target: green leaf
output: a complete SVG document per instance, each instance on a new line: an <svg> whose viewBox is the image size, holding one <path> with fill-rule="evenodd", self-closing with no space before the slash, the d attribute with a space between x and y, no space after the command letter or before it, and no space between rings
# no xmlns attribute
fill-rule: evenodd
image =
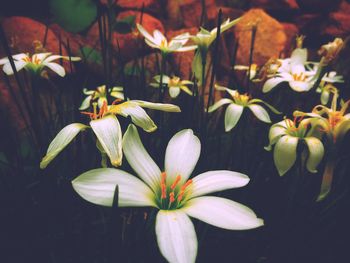
<svg viewBox="0 0 350 263"><path fill-rule="evenodd" d="M92 0L50 0L50 9L55 21L61 26L68 31L75 33L80 32L86 29L93 23L97 16L97 8L96 3Z"/></svg>
<svg viewBox="0 0 350 263"><path fill-rule="evenodd" d="M115 31L122 34L126 34L132 32L135 26L136 15L132 15L123 18L115 22L114 28L114 32Z"/></svg>
<svg viewBox="0 0 350 263"><path fill-rule="evenodd" d="M87 62L90 62L98 64L102 64L103 60L102 56L100 52L88 46L85 46L81 48L79 54L80 52L80 56L84 58Z"/></svg>

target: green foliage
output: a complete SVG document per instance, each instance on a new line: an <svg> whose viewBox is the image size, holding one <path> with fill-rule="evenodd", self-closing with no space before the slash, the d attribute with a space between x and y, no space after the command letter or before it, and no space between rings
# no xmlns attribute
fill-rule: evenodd
<svg viewBox="0 0 350 263"><path fill-rule="evenodd" d="M135 22L136 16L134 15L130 15L132 16L128 16L116 21L115 25L114 26L114 30L119 33L124 34L126 34L132 32L135 26Z"/></svg>
<svg viewBox="0 0 350 263"><path fill-rule="evenodd" d="M93 0L50 0L50 8L56 22L68 31L75 33L80 32L88 28L92 23L95 19L97 15L97 7Z"/></svg>
<svg viewBox="0 0 350 263"><path fill-rule="evenodd" d="M80 56L82 56L84 60L88 61L89 62L98 64L102 64L103 60L102 56L100 52L88 46L85 46L80 49Z"/></svg>

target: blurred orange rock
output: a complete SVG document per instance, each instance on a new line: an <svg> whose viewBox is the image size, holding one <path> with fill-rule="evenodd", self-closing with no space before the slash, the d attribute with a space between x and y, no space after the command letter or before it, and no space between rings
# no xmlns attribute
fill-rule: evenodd
<svg viewBox="0 0 350 263"><path fill-rule="evenodd" d="M238 38L239 48L237 54L237 64L248 65L251 45L251 35L252 37L251 28L255 23L257 26L257 30L254 47L253 62L259 65L264 64L270 57L278 57L285 48L286 47L287 37L283 25L260 9L251 9L242 16L241 20L234 28L236 40Z"/></svg>
<svg viewBox="0 0 350 263"><path fill-rule="evenodd" d="M202 11L202 7L201 2L203 1L195 0L179 0L179 3L184 25L186 27L199 27ZM205 0L206 12L206 13L208 20L212 20L216 18L217 16L217 12L216 1L214 0Z"/></svg>

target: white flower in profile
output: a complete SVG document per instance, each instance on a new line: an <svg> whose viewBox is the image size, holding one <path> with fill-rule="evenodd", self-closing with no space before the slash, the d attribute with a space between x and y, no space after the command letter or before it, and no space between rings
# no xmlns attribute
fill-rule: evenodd
<svg viewBox="0 0 350 263"><path fill-rule="evenodd" d="M280 114L274 107L260 99L253 99L247 94L240 94L237 90L233 90L219 85L215 85L216 90L225 91L231 96L231 99L227 98L223 98L218 101L208 108L208 113L215 111L224 105L229 104L226 110L225 115L225 131L227 132L233 129L237 124L242 115L244 108L249 108L252 113L261 121L267 123L272 123L268 113L260 104L262 104L266 106L275 113Z"/></svg>
<svg viewBox="0 0 350 263"><path fill-rule="evenodd" d="M161 52L165 54L173 52L181 52L193 50L197 48L197 46L195 45L188 46L184 46L188 41L188 40L190 36L189 32L181 34L173 38L168 42L168 41L164 35L158 30L154 30L153 32L153 36L148 33L140 24L136 24L139 31L145 38L145 40L146 44L153 48L155 48L161 50Z"/></svg>
<svg viewBox="0 0 350 263"><path fill-rule="evenodd" d="M130 125L123 139L123 150L129 164L137 174L139 178L121 170L109 168L102 168L89 171L82 174L72 181L73 187L81 197L92 203L105 206L113 206L115 188L118 186L118 206L122 207L135 206L150 206L159 209L156 218L155 228L158 245L162 254L169 262L184 263L195 262L198 244L195 229L189 217L193 217L212 225L229 230L242 230L256 228L263 225L263 220L258 218L252 210L241 204L225 198L204 195L215 192L244 186L249 182L249 178L244 174L223 170L205 172L190 179L189 178L200 156L201 145L199 140L190 129L183 130L174 135L168 144L165 155L165 167L163 173L144 148L135 125Z"/></svg>
<svg viewBox="0 0 350 263"><path fill-rule="evenodd" d="M306 70L306 65L308 64L307 59L307 50L303 48L296 48L292 53L291 57L283 60L278 60L281 64L277 71L275 76L271 78L266 81L263 87L263 92L266 93L270 91L278 85L283 82L288 82L289 86L295 91L300 92L306 92L310 90L313 86L315 82L315 72Z"/></svg>
<svg viewBox="0 0 350 263"><path fill-rule="evenodd" d="M93 103L93 112L81 112L84 114L88 115L91 119L89 126L81 123L72 123L63 128L56 136L50 144L47 151L40 164L40 168L43 169L77 136L79 132L91 128L96 136L97 140L96 144L98 148L103 156L108 156L112 165L115 166L120 166L122 162L122 130L118 119L116 115L126 117L130 116L133 123L140 127L147 132L152 132L156 130L157 126L143 108L147 108L169 112L180 112L181 110L178 106L171 104L154 103L138 100L131 100L115 105L107 106L106 100L98 113L97 106L97 102Z"/></svg>
<svg viewBox="0 0 350 263"><path fill-rule="evenodd" d="M31 56L28 54L23 53L15 55L12 56L15 66L17 72L23 69L23 68L30 72L34 74L40 74L44 67L48 67L49 68L63 78L65 75L65 70L62 66L57 63L53 62L54 60L61 59L73 61L79 61L82 59L78 57L72 57L57 55L50 55L53 53L38 53ZM14 74L13 69L11 65L8 57L0 59L0 65L3 65L3 71L8 75Z"/></svg>
<svg viewBox="0 0 350 263"><path fill-rule="evenodd" d="M189 85L193 85L194 83L188 80L181 80L179 77L175 76L171 77L164 75L163 76L162 83L166 85L167 86L169 90L169 94L171 98L176 98L180 93L182 91L186 93L191 96L193 95L192 91L186 86ZM150 87L151 86L155 88L159 88L160 79L160 75L158 75L153 78L157 83L150 83Z"/></svg>

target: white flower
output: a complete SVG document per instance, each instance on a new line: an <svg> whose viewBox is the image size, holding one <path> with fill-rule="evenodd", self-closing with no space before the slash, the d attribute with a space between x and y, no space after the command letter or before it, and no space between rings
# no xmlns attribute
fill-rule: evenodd
<svg viewBox="0 0 350 263"><path fill-rule="evenodd" d="M189 180L189 178L200 156L201 146L199 139L194 135L192 130L183 130L174 135L168 144L165 156L165 169L162 173L145 149L134 125L130 125L123 139L123 145L124 153L130 165L140 178L140 179L119 169L95 169L82 174L72 182L73 187L80 196L88 201L98 205L113 206L114 191L118 184L118 203L119 207L136 206L151 206L159 209L156 219L155 229L159 248L164 257L170 262L183 263L195 262L198 244L195 229L189 217L193 217L218 227L233 230L252 229L263 225L263 220L258 218L252 210L243 205L225 198L204 195L215 192L244 186L250 181L246 175L235 172L222 170L205 172Z"/></svg>
<svg viewBox="0 0 350 263"><path fill-rule="evenodd" d="M113 166L120 166L122 161L122 133L119 121L115 115L120 115L126 117L130 116L133 123L145 130L147 132L152 132L158 128L143 108L147 108L169 112L179 112L181 111L179 107L172 104L153 103L139 100L131 100L115 105L107 106L106 101L97 114L97 103L93 104L94 108L93 112L81 112L90 116L91 120L89 126L79 123L70 124L62 129L56 136L50 144L47 151L40 164L40 168L43 169L74 139L79 132L91 127L97 138L97 146L102 153L108 156Z"/></svg>
<svg viewBox="0 0 350 263"><path fill-rule="evenodd" d="M140 33L145 37L145 41L149 46L153 48L159 49L165 54L173 52L181 52L193 50L197 48L197 46L196 45L188 46L184 46L187 42L190 36L189 33L184 33L172 38L169 43L168 41L164 35L158 30L154 30L153 35L153 36L148 33L140 24L137 24L137 27Z"/></svg>
<svg viewBox="0 0 350 263"><path fill-rule="evenodd" d="M229 104L226 110L225 115L225 131L227 132L233 129L237 124L243 112L244 108L248 107L255 116L260 120L266 123L271 123L271 120L267 111L260 105L257 103L261 103L270 108L275 114L281 114L276 109L267 103L262 100L258 99L251 99L249 95L245 94L240 94L238 91L226 88L221 86L215 85L215 89L228 92L232 99L225 98L218 100L214 105L210 106L208 112L212 112L216 110L225 104Z"/></svg>
<svg viewBox="0 0 350 263"><path fill-rule="evenodd" d="M193 85L193 82L186 80L181 80L179 77L175 76L171 77L171 78L165 75L163 75L162 83L166 85L167 86L169 90L169 94L171 98L175 98L179 95L181 90L191 96L193 95L192 92L186 85ZM151 83L150 86L157 88L159 88L160 84L160 75L154 76L154 80L158 83Z"/></svg>
<svg viewBox="0 0 350 263"><path fill-rule="evenodd" d="M58 59L62 59L74 61L78 61L82 60L78 57L72 57L56 55L50 55L53 53L38 53L31 56L27 54L22 53L12 56L17 72L24 68L34 74L39 74L45 66L49 68L60 76L62 77L65 76L65 70L62 66L57 63L51 62ZM8 75L14 74L13 70L8 57L0 59L0 65L4 65L2 70Z"/></svg>
<svg viewBox="0 0 350 263"><path fill-rule="evenodd" d="M275 76L271 78L266 81L263 87L263 92L269 92L279 84L283 82L288 82L289 86L294 90L298 92L306 92L310 90L313 86L315 82L315 71L308 71L305 66L307 65L307 49L296 48L292 53L291 57L288 59L278 61L281 62L281 66L279 67Z"/></svg>
<svg viewBox="0 0 350 263"><path fill-rule="evenodd" d="M97 100L98 106L100 109L103 105L105 101L108 105L107 96L106 85L103 85L98 87L97 86L96 90L90 90L84 89L83 92L86 95L88 95L83 101L80 107L79 106L79 110L85 110L89 108L92 101ZM114 87L108 90L108 92L112 98L113 97L117 99L124 100L123 87Z"/></svg>

